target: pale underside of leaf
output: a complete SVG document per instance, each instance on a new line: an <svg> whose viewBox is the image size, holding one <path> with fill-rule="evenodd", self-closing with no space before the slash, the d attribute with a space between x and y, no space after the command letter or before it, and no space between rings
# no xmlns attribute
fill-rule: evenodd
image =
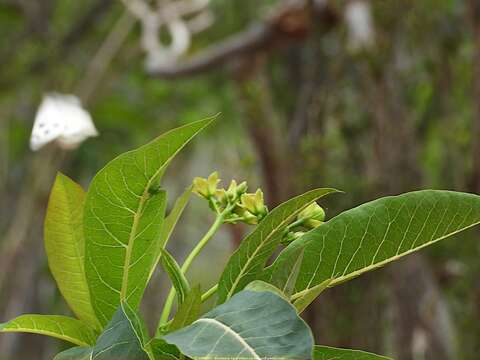
<svg viewBox="0 0 480 360"><path fill-rule="evenodd" d="M90 347L81 347L73 348L58 354L55 360L153 360L153 354L150 353L147 345L144 324L137 314L127 303L123 302L113 317L97 340L94 346Z"/></svg>
<svg viewBox="0 0 480 360"><path fill-rule="evenodd" d="M111 162L95 176L88 191L85 208L86 268L94 309L104 326L124 299L133 307L137 309L161 247L160 241L161 227L164 219L165 203L165 192L156 190L157 185L166 167L177 153L200 131L214 119L207 119L178 128L166 133L147 145L119 156Z"/></svg>
<svg viewBox="0 0 480 360"><path fill-rule="evenodd" d="M287 301L273 292L269 291L253 291L245 290L236 294L232 298L195 321L190 326L164 336L165 341L176 345L182 353L194 359L262 359L266 358L279 359L310 359L313 346L313 338L310 330L303 320L299 318L293 306Z"/></svg>
<svg viewBox="0 0 480 360"><path fill-rule="evenodd" d="M26 314L18 317L6 323L0 325L0 332L6 333L9 332L16 332L38 334L53 337L81 346L87 346L91 345L95 342L96 334L94 330L78 320L70 317L55 315L44 315Z"/></svg>
<svg viewBox="0 0 480 360"><path fill-rule="evenodd" d="M91 360L92 352L93 348L81 347L76 347L69 349L57 354L53 360Z"/></svg>
<svg viewBox="0 0 480 360"><path fill-rule="evenodd" d="M363 273L380 267L386 264L480 223L480 197L476 195L446 191L424 190L391 197L382 198L342 213L326 223L308 233L298 240L305 248L303 261L296 285L296 293L291 297L296 300L314 287L331 278L328 286L332 287L355 277ZM284 261L291 251L288 247L276 261Z"/></svg>

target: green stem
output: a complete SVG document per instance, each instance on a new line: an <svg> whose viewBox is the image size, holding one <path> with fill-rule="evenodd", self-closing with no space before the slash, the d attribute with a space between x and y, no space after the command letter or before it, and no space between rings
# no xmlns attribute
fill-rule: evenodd
<svg viewBox="0 0 480 360"><path fill-rule="evenodd" d="M202 293L201 300L203 302L205 302L207 300L217 292L218 288L218 284L216 284L203 294Z"/></svg>
<svg viewBox="0 0 480 360"><path fill-rule="evenodd" d="M187 257L181 268L182 272L185 274L190 267L193 261L203 249L212 238L224 221L224 218L232 211L233 207L229 206L225 210L218 214L214 222L208 231L198 243L192 251ZM172 287L168 295L161 315L159 324L158 328L159 328L168 322L168 318L169 318L174 301L176 293L174 288Z"/></svg>
<svg viewBox="0 0 480 360"><path fill-rule="evenodd" d="M300 219L299 219L287 226L286 229L287 232L294 228L298 226L303 225L303 223L304 223L306 219L302 219L304 218Z"/></svg>

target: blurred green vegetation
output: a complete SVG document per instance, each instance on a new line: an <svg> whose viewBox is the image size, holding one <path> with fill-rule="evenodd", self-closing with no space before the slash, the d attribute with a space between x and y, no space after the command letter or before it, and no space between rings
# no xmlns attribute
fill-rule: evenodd
<svg viewBox="0 0 480 360"><path fill-rule="evenodd" d="M140 42L141 27L137 23L85 104L101 133L68 155L58 168L34 167L35 162L46 158L49 148L33 154L27 147L34 116L44 92L77 93L94 56L124 10L120 2L109 0L62 1L0 0L0 196L0 247L23 211L19 211L22 194L38 190L32 219L25 220L29 229L8 272L15 275L19 266L18 278L0 287L0 321L11 312L67 312L50 277L41 245L43 212L49 192L34 187L38 170L52 173L60 169L87 187L92 175L115 155L142 144L170 128L220 112L219 121L181 155L168 172L165 185L171 193L170 201L196 176L206 176L217 168L227 183L232 177L265 188L271 205L314 186L327 186L345 190L346 194L325 200L328 217L377 196L420 188L432 188L479 192L475 184L475 142L480 136L474 86L480 73L474 60L480 41L473 30L477 21L467 0L443 0L370 2L376 39L374 47L353 52L347 44L351 35L343 13L351 1L325 1L333 23L327 28L317 23L306 38L256 54L247 79L240 77L233 66L219 67L207 73L168 80L151 76L145 71ZM421 318L415 319L407 332L419 331L409 357L400 360L441 359L429 351L418 352L419 333L425 332L428 350L431 332L440 331L440 338L448 338L455 355L445 355L444 359L477 359L480 348L480 289L477 277L480 272L478 230L428 249L423 259L435 289L440 289L431 302L445 301L454 335L449 335L450 329L431 329L430 306L418 296ZM391 272L382 270L328 292L306 316L322 344L359 348L380 353L396 353L395 334L399 333ZM267 17L282 1L212 0L211 7L216 19L212 26L195 37L187 58ZM192 275L207 287L216 277L245 228L225 229L212 249L211 257L198 261ZM48 359L59 344L38 337L5 335L6 341L0 340L0 355L12 359ZM183 220L189 225L175 237L177 257L184 255L206 227L211 218L201 202L195 199ZM159 275L149 292L145 306L157 308L168 288L165 278ZM297 141L292 141L291 130L299 117L302 124ZM269 163L261 153L271 149L279 159ZM278 165L276 172L268 172L273 163Z"/></svg>

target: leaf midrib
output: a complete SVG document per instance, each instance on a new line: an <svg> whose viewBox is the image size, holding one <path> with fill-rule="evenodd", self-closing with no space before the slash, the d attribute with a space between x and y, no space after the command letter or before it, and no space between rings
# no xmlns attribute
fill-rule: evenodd
<svg viewBox="0 0 480 360"><path fill-rule="evenodd" d="M262 246L261 245L263 244L276 234L279 228L283 226L287 223L310 204L317 199L327 194L327 193L320 195L305 205L301 207L292 213L286 218L273 230L267 236L253 252L252 256L248 257L247 261L234 281L230 289L227 294L226 299L230 298L233 294L237 286L244 274L246 269L250 264L253 259L255 258L257 253ZM314 191L316 190L311 190Z"/></svg>
<svg viewBox="0 0 480 360"><path fill-rule="evenodd" d="M255 359L261 360L261 358L249 344L236 332L230 327L216 319L212 318L202 318L194 322L205 322L209 324L214 324L212 325L217 326L225 330L225 333L229 333L236 339L253 355ZM209 352L211 353L214 349L213 349Z"/></svg>
<svg viewBox="0 0 480 360"><path fill-rule="evenodd" d="M1 329L1 324L0 326L0 332L7 333L15 333L20 332L25 333L45 335L69 342L76 345L84 347L88 347L92 345L81 340L77 338L75 338L62 334L53 331L37 329L28 328L17 326L14 328L5 328Z"/></svg>
<svg viewBox="0 0 480 360"><path fill-rule="evenodd" d="M298 213L294 213L283 221L262 240L250 257L248 257L247 261L241 269L238 275L235 279L230 289L227 294L227 299L232 296L239 282L243 276L247 268L256 256L257 253L265 242L267 242L270 238L274 236L278 230L280 228ZM305 207L302 207L302 211L303 209Z"/></svg>
<svg viewBox="0 0 480 360"><path fill-rule="evenodd" d="M163 169L164 165L162 165L148 181L143 193L140 199L139 204L134 216L132 227L129 238L125 256L123 277L122 282L122 286L120 294L120 300L126 300L127 296L130 264L138 226L140 218L143 212L143 208L149 195L148 189L151 187L152 182ZM167 164L168 160L164 163Z"/></svg>
<svg viewBox="0 0 480 360"><path fill-rule="evenodd" d="M349 274L336 278L330 282L327 288L333 287L344 282L348 280L356 277L360 275L365 272L379 268L389 263L397 260L400 258L410 254L428 246L449 237L454 235L465 230L480 224L480 220L467 226L446 234L434 240L425 243L417 247L414 247L404 252L388 258L382 261L375 264L364 267ZM297 299L301 297L313 288L307 288L292 295L291 299L293 300Z"/></svg>

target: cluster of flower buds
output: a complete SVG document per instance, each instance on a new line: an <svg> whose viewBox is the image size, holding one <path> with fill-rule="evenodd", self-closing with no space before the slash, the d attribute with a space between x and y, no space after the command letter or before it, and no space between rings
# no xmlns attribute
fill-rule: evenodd
<svg viewBox="0 0 480 360"><path fill-rule="evenodd" d="M313 229L323 224L325 219L325 213L324 209L315 202L308 206L297 215L297 219L291 224L286 229L284 237L282 241L283 244L288 244L304 235L306 231Z"/></svg>
<svg viewBox="0 0 480 360"><path fill-rule="evenodd" d="M248 224L258 224L267 214L268 210L264 203L264 199L263 192L259 189L254 193L247 193L247 183L243 182L239 184L233 179L228 188L217 188L220 181L217 171L205 178L196 177L193 182L193 186L192 191L201 197L208 200L210 208L218 214L223 214L225 223L233 223L242 222Z"/></svg>

